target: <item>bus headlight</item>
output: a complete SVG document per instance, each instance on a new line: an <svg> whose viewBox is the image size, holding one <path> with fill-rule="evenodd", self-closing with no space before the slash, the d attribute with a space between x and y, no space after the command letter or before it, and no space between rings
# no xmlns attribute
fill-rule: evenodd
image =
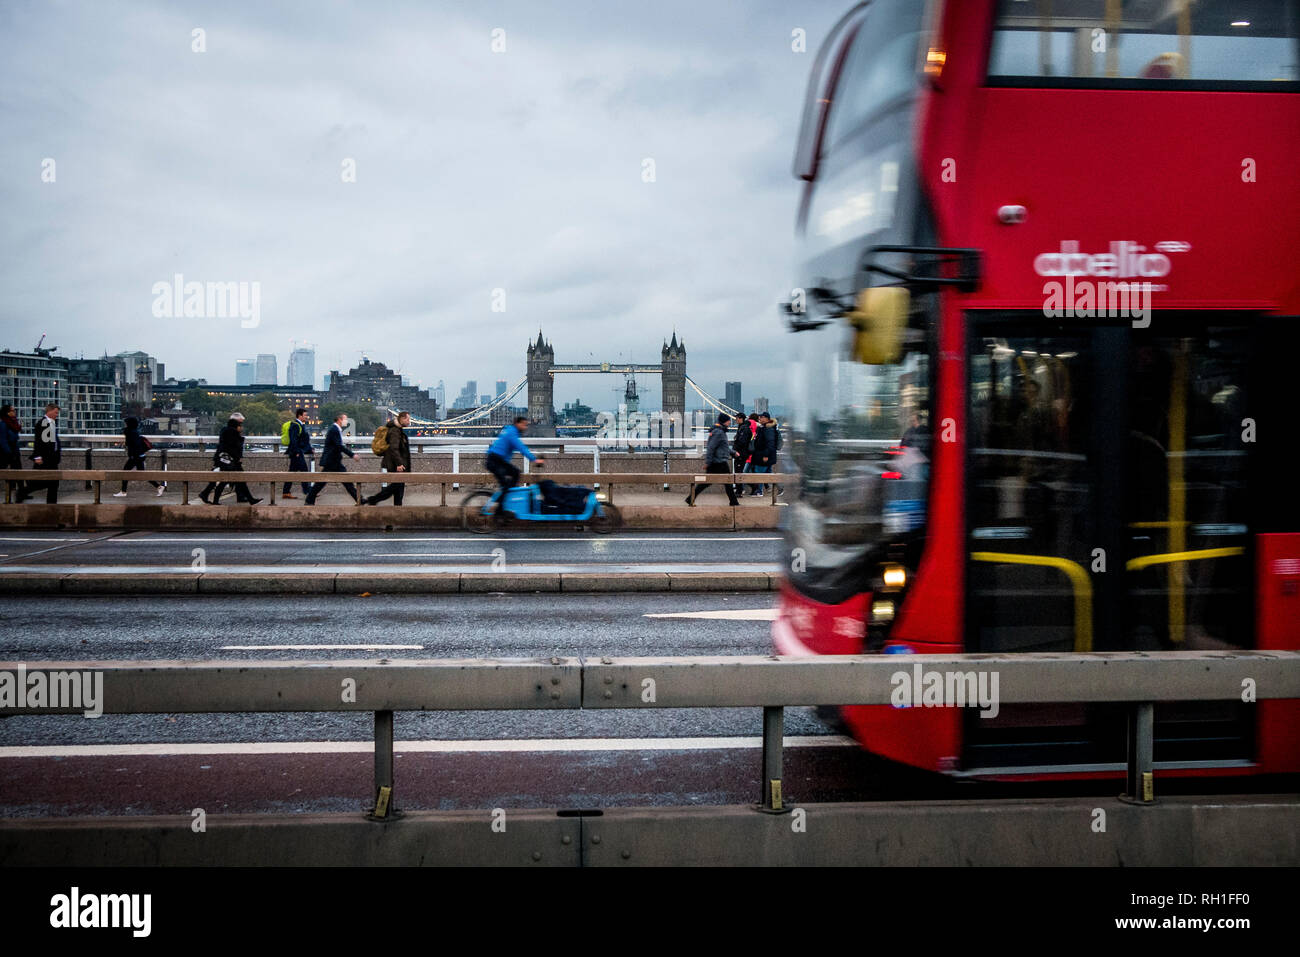
<svg viewBox="0 0 1300 957"><path fill-rule="evenodd" d="M883 623L892 621L895 613L895 606L893 600L873 600L871 607L871 617L873 623Z"/></svg>
<svg viewBox="0 0 1300 957"><path fill-rule="evenodd" d="M901 565L895 564L884 565L882 572L883 591L899 591L906 585L907 577L905 568Z"/></svg>

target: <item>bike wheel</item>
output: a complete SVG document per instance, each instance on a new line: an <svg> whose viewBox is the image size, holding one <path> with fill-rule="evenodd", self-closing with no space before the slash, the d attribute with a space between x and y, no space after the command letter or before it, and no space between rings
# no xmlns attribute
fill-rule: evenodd
<svg viewBox="0 0 1300 957"><path fill-rule="evenodd" d="M463 527L469 531L480 534L485 534L494 530L497 525L496 516L491 513L490 503L493 493L481 490L472 493L464 499L461 506Z"/></svg>
<svg viewBox="0 0 1300 957"><path fill-rule="evenodd" d="M598 534L607 534L622 526L622 517L617 508L611 505L603 505L603 514L593 515L589 523L592 530Z"/></svg>

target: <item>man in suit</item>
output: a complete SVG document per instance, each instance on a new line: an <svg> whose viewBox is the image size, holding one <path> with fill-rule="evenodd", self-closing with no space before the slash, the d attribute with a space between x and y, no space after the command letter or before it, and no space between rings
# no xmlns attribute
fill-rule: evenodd
<svg viewBox="0 0 1300 957"><path fill-rule="evenodd" d="M402 411L393 422L388 423L386 435L387 447L382 458L382 465L389 473L409 473L411 469L411 460L408 439L403 428L410 425L410 414ZM402 505L404 495L405 483L390 483L378 493L365 499L365 504L372 505L391 497L397 507Z"/></svg>
<svg viewBox="0 0 1300 957"><path fill-rule="evenodd" d="M343 430L348 426L348 416L341 412L327 431L321 461L321 472L347 472L342 463L342 455L355 458L354 454L344 441ZM317 497L328 483L316 482L309 488L304 504L314 505ZM359 497L355 485L348 483L342 483L345 489L356 502Z"/></svg>
<svg viewBox="0 0 1300 957"><path fill-rule="evenodd" d="M57 421L60 409L57 403L48 403L45 408L45 415L35 424L32 460L36 470L58 470L61 459L61 442L58 431ZM46 504L56 504L58 500L59 481L31 482L28 488L29 495L44 485L47 491Z"/></svg>
<svg viewBox="0 0 1300 957"><path fill-rule="evenodd" d="M314 453L311 443L311 436L306 424L307 415L305 408L296 408L294 418L289 423L287 454L289 461L289 472L309 472L308 461ZM286 482L283 487L282 498L293 499L297 497L291 493L292 483ZM304 482L300 484L304 496L310 494L309 483Z"/></svg>

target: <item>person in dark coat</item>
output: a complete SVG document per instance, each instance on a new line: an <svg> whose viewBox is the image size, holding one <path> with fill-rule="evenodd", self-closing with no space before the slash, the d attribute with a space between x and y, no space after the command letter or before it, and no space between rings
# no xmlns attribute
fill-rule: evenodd
<svg viewBox="0 0 1300 957"><path fill-rule="evenodd" d="M736 456L734 468L737 473L752 471L750 460L753 437L757 429L757 417L756 413L751 413L748 419L742 416L738 421L733 446ZM735 490L737 496L744 495L745 486L737 483Z"/></svg>
<svg viewBox="0 0 1300 957"><path fill-rule="evenodd" d="M350 458L355 458L354 454L344 441L343 430L348 424L348 416L341 412L327 431L321 461L321 472L347 472L342 463L342 456L346 455ZM304 504L314 505L319 493L330 483L316 482L310 487ZM355 501L359 498L356 486L351 483L342 483L345 489Z"/></svg>
<svg viewBox="0 0 1300 957"><path fill-rule="evenodd" d="M727 435L730 416L725 413L719 413L717 421L710 429L708 436L705 455L706 465L706 472L713 474L731 474L731 461L737 454L730 446ZM727 494L731 507L739 504L734 491L734 482L722 482L721 486ZM695 494L686 496L686 504L694 506L694 498L708 488L709 484L696 486Z"/></svg>
<svg viewBox="0 0 1300 957"><path fill-rule="evenodd" d="M123 471L136 470L145 471L145 457L151 446L140 432L138 418L129 415L124 421L123 433L125 450L127 458L123 467ZM150 480L150 484L157 490L157 495L162 496L165 491L165 484ZM125 497L127 493L127 480L122 480L121 489L114 497Z"/></svg>
<svg viewBox="0 0 1300 957"><path fill-rule="evenodd" d="M220 472L242 472L242 456L245 439L242 433L244 415L235 411L219 435L217 450L214 455L214 464ZM222 482L211 482L199 494L200 499L207 504L220 504L220 498L227 484L234 488L238 502L253 505L258 503L262 500L253 496L244 482Z"/></svg>
<svg viewBox="0 0 1300 957"><path fill-rule="evenodd" d="M752 449L753 470L757 473L773 473L781 443L781 437L775 421L767 412L760 414L758 430L755 434ZM752 494L762 496L765 486L756 485Z"/></svg>
<svg viewBox="0 0 1300 957"><path fill-rule="evenodd" d="M382 467L391 473L409 473L412 469L408 437L403 430L410 424L410 414L402 411L394 421L388 423L386 436L387 446L382 458ZM394 483L389 482L386 487L376 494L365 499L364 504L375 505L391 496L395 506L401 506L403 501L405 482Z"/></svg>
<svg viewBox="0 0 1300 957"><path fill-rule="evenodd" d="M289 459L289 472L309 472L308 461L315 454L311 442L311 435L306 423L307 414L305 408L298 408L289 423L288 444L286 452ZM297 498L291 492L292 482L285 482L282 492L282 498L292 499ZM301 486L304 497L310 493L309 483L303 482Z"/></svg>
<svg viewBox="0 0 1300 957"><path fill-rule="evenodd" d="M0 468L18 470L22 469L21 448L21 425L17 417L16 410L12 404L0 405ZM15 505L24 501L28 495L27 482L9 481L11 500Z"/></svg>
<svg viewBox="0 0 1300 957"><path fill-rule="evenodd" d="M57 403L49 403L46 407L44 417L35 423L32 460L36 470L58 470L61 459L61 442L58 431L57 421L60 410ZM31 482L28 489L29 495L42 486L47 490L46 504L56 504L58 499L59 481Z"/></svg>

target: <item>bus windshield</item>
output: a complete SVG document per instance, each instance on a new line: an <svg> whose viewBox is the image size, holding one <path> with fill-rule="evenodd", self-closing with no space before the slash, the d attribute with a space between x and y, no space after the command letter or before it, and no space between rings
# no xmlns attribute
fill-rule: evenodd
<svg viewBox="0 0 1300 957"><path fill-rule="evenodd" d="M795 337L790 386L796 412L791 422L791 448L801 476L800 497L791 507L787 536L794 553L793 582L824 601L832 602L860 591L873 563L883 561L891 549L918 540L924 523L930 457L931 335L922 315L915 312L899 362L882 365L865 365L848 358L852 335L836 324Z"/></svg>

